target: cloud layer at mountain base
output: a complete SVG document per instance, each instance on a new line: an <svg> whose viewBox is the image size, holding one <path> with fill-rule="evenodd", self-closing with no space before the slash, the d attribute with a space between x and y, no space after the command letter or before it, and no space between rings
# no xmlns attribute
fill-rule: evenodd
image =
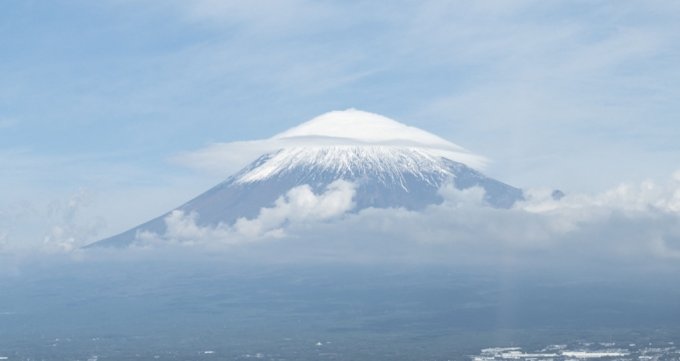
<svg viewBox="0 0 680 361"><path fill-rule="evenodd" d="M172 211L165 219L166 231L163 235L150 232L143 232L137 235L137 239L144 243L165 242L189 244L229 244L249 242L260 239L273 238L279 238L285 236L284 227L289 224L324 221L343 215L354 207L355 185L349 182L341 180L330 183L324 193L316 195L308 184L293 188L275 202L273 207L261 209L258 217L252 219L240 218L233 225L219 224L214 227L202 227L197 224L199 215L195 213L186 214L179 210Z"/></svg>
<svg viewBox="0 0 680 361"><path fill-rule="evenodd" d="M625 184L597 195L568 194L560 200L552 199L550 190L532 190L527 193L527 200L509 210L495 209L483 204L483 189L473 188L461 191L450 185L439 190L445 202L417 211L402 209L366 209L356 212L353 208L354 185L346 182L336 182L323 193L314 194L308 186L293 188L272 207L262 209L258 217L251 219L241 219L232 225L221 224L215 227L202 227L197 224L198 215L173 212L166 219L168 230L165 234L141 234L137 247L169 247L209 249L224 253L224 257L237 257L246 253L259 259L278 262L319 261L381 262L386 261L473 264L477 265L507 263L522 265L571 266L596 265L617 268L631 266L672 266L680 264L680 172L676 172L671 180L662 184L649 181L637 185Z"/></svg>
<svg viewBox="0 0 680 361"><path fill-rule="evenodd" d="M0 252L27 252L34 250L57 252L69 252L81 247L86 240L95 238L100 236L100 232L105 228L106 222L103 217L91 214L90 208L96 201L94 195L86 190L80 189L67 198L47 200L41 203L33 203L28 201L11 203L0 208ZM25 237L27 231L35 237Z"/></svg>
<svg viewBox="0 0 680 361"><path fill-rule="evenodd" d="M200 215L172 212L165 220L168 230L163 234L138 234L138 243L130 249L116 250L78 250L77 246L87 243L76 239L73 232L67 237L55 229L76 230L82 228L74 222L73 214L65 212L64 228L57 222L40 248L33 249L33 254L61 252L64 257L77 259L102 254L131 257L135 254L183 254L211 254L227 261L250 260L279 263L317 262L348 262L369 263L394 262L482 266L540 267L544 269L575 268L617 271L666 268L675 269L680 266L680 171L665 182L646 181L640 184L624 184L597 195L568 194L559 201L552 198L550 189L527 191L527 200L508 210L490 208L484 204L482 189L474 188L461 191L450 185L439 190L445 202L417 211L402 209L365 209L358 211L354 208L355 185L344 181L335 182L323 192L316 194L307 185L292 189L271 207L262 209L257 217L211 227L200 226ZM14 253L10 243L0 250L5 260L27 256L25 251ZM0 228L0 240L7 231ZM11 268L11 263L5 263L5 271Z"/></svg>

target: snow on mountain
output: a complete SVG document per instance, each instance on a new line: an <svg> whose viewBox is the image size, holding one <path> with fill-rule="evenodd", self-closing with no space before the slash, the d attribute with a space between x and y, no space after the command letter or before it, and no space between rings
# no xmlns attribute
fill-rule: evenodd
<svg viewBox="0 0 680 361"><path fill-rule="evenodd" d="M140 234L163 234L168 232L167 217L178 213L191 215L196 227L230 225L257 218L263 210L281 204L283 198L293 189L304 186L309 191L319 195L340 180L352 183L354 212L370 207L385 208L401 207L414 210L442 202L440 188L451 183L460 190L478 186L484 190L486 202L493 207L508 208L524 197L521 190L485 176L477 170L485 161L483 157L474 154L457 145L435 135L376 114L352 109L327 113L268 139L265 154L214 188L166 214L123 233L98 242L93 246L126 246L137 242Z"/></svg>
<svg viewBox="0 0 680 361"><path fill-rule="evenodd" d="M403 183L404 174L409 174L430 184L434 183L430 178L433 174L452 177L454 175L442 161L443 158L434 156L423 150L416 148L403 148L391 146L334 146L324 147L314 146L312 147L301 147L287 148L273 154L265 161L256 167L238 175L235 182L244 183L262 181L280 174L303 170L311 174L332 173L341 178L354 178L371 175L377 180L383 183L394 182Z"/></svg>
<svg viewBox="0 0 680 361"><path fill-rule="evenodd" d="M407 126L385 117L372 113L351 109L343 111L329 112L267 139L212 144L199 150L177 154L172 160L183 165L217 174L224 174L224 170L238 171L263 154L274 153L283 149L298 148L359 147L379 147L416 148L422 153L435 157L440 157L459 162L478 170L482 170L488 160L440 137L417 128Z"/></svg>

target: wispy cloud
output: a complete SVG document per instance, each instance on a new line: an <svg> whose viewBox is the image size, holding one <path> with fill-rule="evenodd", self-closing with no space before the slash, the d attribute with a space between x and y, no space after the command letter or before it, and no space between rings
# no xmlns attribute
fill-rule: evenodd
<svg viewBox="0 0 680 361"><path fill-rule="evenodd" d="M626 172L616 167L617 161L623 157L645 169L638 173L658 175L669 170L657 168L672 158L669 154L651 154L654 142L668 143L678 135L678 128L668 126L668 115L678 91L666 87L669 79L680 79L680 74L671 60L679 56L677 12L661 10L667 5L650 6L642 2L631 2L622 7L609 2L593 3L515 1L499 7L451 2L428 2L419 9L407 29L411 39L424 41L407 41L406 56L418 57L425 55L442 66L468 68L470 73L447 91L442 91L415 112L413 118L429 118L449 122L448 132L465 140L468 147L489 149L488 155L495 160L501 176L529 185L545 184L556 174L583 189L602 189L605 185L598 179L590 179L590 186L580 181L577 174L605 168L620 179ZM562 162L569 169L547 171L556 162ZM594 153L602 154L597 160L588 158Z"/></svg>
<svg viewBox="0 0 680 361"><path fill-rule="evenodd" d="M83 245L97 235L104 228L105 223L102 217L89 217L84 214L92 204L93 194L81 189L66 200L53 200L45 204L37 204L26 201L7 204L0 208L0 252L48 251L69 252ZM32 237L27 237L27 230L21 228L31 228L28 233Z"/></svg>
<svg viewBox="0 0 680 361"><path fill-rule="evenodd" d="M603 189L621 179L633 176L627 170L616 167L617 157L624 156L640 166L643 173L659 176L668 171L659 164L669 162L678 150L672 141L680 135L669 117L676 109L677 90L669 85L680 79L674 60L679 56L677 14L672 5L634 1L622 6L608 2L601 3L518 0L489 4L449 1L397 2L393 12L378 4L329 2L316 6L301 6L297 0L262 9L218 4L210 1L184 4L181 11L193 21L219 26L235 26L237 37L265 42L287 39L284 50L273 45L266 55L258 51L255 59L276 59L276 70L265 64L256 75L279 89L313 90L315 96L348 98L345 92L337 94L338 89L357 92L348 105L377 104L398 113L402 118L422 122L446 137L473 149L481 150L495 161L497 175L515 184L531 186L553 183L557 178L574 184L577 189ZM577 174L579 170L586 172L604 169L619 179L592 179L588 185ZM368 28L367 40L341 34ZM407 109L390 101L385 102L385 97L410 100ZM559 161L569 169L562 173L553 165ZM416 93L391 79L403 79ZM332 39L328 46L317 38ZM347 84L339 79L353 79ZM663 151L655 144L665 144ZM602 154L596 160L592 153ZM303 34L318 34L310 38Z"/></svg>
<svg viewBox="0 0 680 361"><path fill-rule="evenodd" d="M81 154L77 156L43 155L27 149L0 151L0 163L3 167L3 175L0 179L0 187L4 192L0 193L0 229L4 235L4 248L9 250L49 248L61 243L72 243L73 248L94 242L108 232L121 231L140 220L153 217L185 201L200 191L213 185L215 181L165 173L149 168L139 168L117 156L97 154ZM137 207L130 207L130 199L144 199Z"/></svg>
<svg viewBox="0 0 680 361"><path fill-rule="evenodd" d="M188 2L179 0L175 4L186 19L200 23L205 23L217 27L237 27L242 31L254 34L285 37L298 30L304 30L309 27L319 25L333 18L337 7L331 2L319 2L304 0L285 0L281 1L263 0L256 3L243 3L235 1L201 0Z"/></svg>
<svg viewBox="0 0 680 361"><path fill-rule="evenodd" d="M84 242L97 236L105 226L105 221L101 217L88 222L81 219L80 215L92 202L92 195L84 190L80 190L65 202L54 201L49 204L47 211L47 218L50 224L49 229L43 239L43 246L48 249L54 249L62 251L71 251L84 245Z"/></svg>

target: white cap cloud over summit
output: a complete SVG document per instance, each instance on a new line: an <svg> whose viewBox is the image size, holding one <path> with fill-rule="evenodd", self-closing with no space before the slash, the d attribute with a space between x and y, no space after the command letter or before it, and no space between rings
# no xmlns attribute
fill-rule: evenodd
<svg viewBox="0 0 680 361"><path fill-rule="evenodd" d="M234 172L263 154L288 148L309 147L326 147L349 146L358 147L369 146L400 147L417 148L435 156L440 156L463 163L474 168L483 168L488 161L485 157L475 154L456 144L421 129L405 125L386 117L373 113L352 109L341 111L334 111L323 114L297 126L263 140L243 141L224 143L216 143L195 151L178 154L172 159L176 162L195 168L218 173Z"/></svg>

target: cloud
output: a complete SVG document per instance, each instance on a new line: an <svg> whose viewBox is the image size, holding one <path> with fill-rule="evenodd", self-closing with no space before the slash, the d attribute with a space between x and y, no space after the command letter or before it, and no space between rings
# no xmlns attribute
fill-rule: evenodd
<svg viewBox="0 0 680 361"><path fill-rule="evenodd" d="M247 250L250 257L278 262L406 262L484 266L510 264L514 267L535 267L622 270L628 266L632 269L680 266L680 179L673 178L665 183L648 182L622 185L598 194L567 194L561 201L554 200L547 189L529 190L527 199L509 210L490 208L483 201L483 190L479 188L459 190L450 185L439 190L444 198L443 204L429 206L422 211L371 208L352 213L353 185L343 182L335 183L322 194L315 194L306 186L295 188L277 201L274 207L262 209L257 218L241 219L234 224L214 227L197 226L197 215L174 212L166 220L168 231L165 235L142 235L139 240L158 246L176 243L221 250L236 257L236 250Z"/></svg>
<svg viewBox="0 0 680 361"><path fill-rule="evenodd" d="M622 8L606 1L596 4L570 4L566 2L512 1L505 5L486 5L431 1L418 8L407 27L406 56L434 58L432 66L481 70L482 76L472 70L472 80L459 87L433 95L412 117L448 121L448 132L465 141L468 148L481 149L494 160L499 175L508 181L534 187L561 179L576 188L594 190L610 186L612 182L640 175L658 177L669 170L662 166L676 157L678 148L672 141L679 136L677 127L669 123L668 114L676 113L672 99L678 98L678 91L667 87L668 79L678 80L677 66L669 60L678 56L678 13L668 4L635 1ZM607 173L609 177L581 177L584 172L596 174ZM636 168L620 167L620 159L627 159Z"/></svg>
<svg viewBox="0 0 680 361"><path fill-rule="evenodd" d="M0 179L0 228L6 232L5 249L11 249L47 247L54 242L43 243L47 235L52 240L64 237L64 219L54 209L58 208L66 213L70 213L68 204L76 198L80 198L71 226L88 228L92 231L77 231L79 237L75 243L80 245L97 241L102 234L120 232L136 222L154 217L184 202L206 188L212 186L219 181L208 177L177 173L148 164L144 166L135 164L126 157L119 157L115 154L81 154L68 157L56 154L42 155L31 150L11 149L0 152L0 163L3 167ZM135 207L130 206L130 199L137 199Z"/></svg>
<svg viewBox="0 0 680 361"><path fill-rule="evenodd" d="M0 252L46 251L53 252L70 252L90 242L97 237L105 225L104 218L87 214L94 202L93 193L82 189L66 199L53 200L43 204L32 203L27 201L22 201L11 203L0 209Z"/></svg>
<svg viewBox="0 0 680 361"><path fill-rule="evenodd" d="M291 148L345 147L395 147L414 148L426 154L437 157L441 157L460 162L477 169L482 169L488 161L484 157L473 153L451 142L420 129L402 124L380 115L351 108L346 110L328 112L270 138L261 140L213 144L198 150L179 154L171 159L177 163L199 169L222 173L226 170L234 171L261 155Z"/></svg>
<svg viewBox="0 0 680 361"><path fill-rule="evenodd" d="M211 172L221 175L231 174L253 161L263 154L277 149L276 144L271 142L263 141L240 141L242 142L220 143L212 144L200 149L190 152L182 152L172 157L171 161L177 164L187 166L198 170Z"/></svg>
<svg viewBox="0 0 680 361"><path fill-rule="evenodd" d="M3 206L0 210L0 252L8 249L13 248L13 244L12 239L18 225L22 224L23 220L28 218L35 219L38 213L34 206L28 202L24 201L22 202L13 202ZM44 214L39 217L44 219Z"/></svg>
<svg viewBox="0 0 680 361"><path fill-rule="evenodd" d="M293 188L269 207L261 209L257 217L240 219L234 223L207 227L200 224L200 214L174 211L165 218L167 229L163 234L139 233L137 246L120 252L117 257L135 256L140 250L148 254L209 254L233 261L287 263L331 263L392 264L396 263L482 267L486 269L541 269L592 274L677 270L680 263L680 171L664 182L627 183L596 194L568 194L559 201L553 199L549 189L529 189L525 201L508 210L488 207L483 200L484 192L481 188L458 190L450 184L440 189L444 203L418 210L369 208L361 210L354 209L355 188L353 184L342 181L335 182L321 193L314 193L308 185ZM56 226L46 235L49 242L42 245L42 251L66 250L75 255L84 253L76 249L80 236L94 230L77 217L88 203L87 194L76 194L73 199L53 206L51 225Z"/></svg>
<svg viewBox="0 0 680 361"><path fill-rule="evenodd" d="M30 119L39 119L29 143L44 144L43 154L54 153L52 136L94 119L134 119L134 124L119 124L115 129L128 129L114 148L129 148L137 155L157 148L138 148L138 144L173 144L185 148L210 137L239 137L266 129L284 127L299 116L351 105L371 107L421 124L496 158L496 176L518 186L564 182L560 187L602 189L614 180L650 176L677 161L677 82L678 34L677 3L632 1L621 7L614 3L515 1L494 2L432 1L380 4L376 2L311 2L294 0L261 3L264 7L227 1L177 1L172 4L182 9L179 17L192 23L188 28L160 9L166 5L125 2L124 11L105 19L128 19L127 29L148 30L149 37L132 39L148 51L133 54L121 47L99 55L74 42L75 52L93 55L47 64L44 56L26 56L26 63L4 73L15 76L3 84L3 95ZM20 185L45 180L26 192L55 192L54 184L64 184L94 173L112 183L159 180L169 174L124 172L106 161L92 173L92 164L75 160L71 166L48 166L53 160L17 167L14 154L3 158L3 174L5 194L14 193ZM267 143L220 143L184 157L185 163L227 174L257 157ZM59 144L82 145L73 152L99 145L98 136L107 129L84 137L76 130ZM141 209L190 187L185 184L149 199L149 190L138 191ZM575 220L580 211L577 207L552 211L570 214L572 218L552 217L566 229L582 229ZM517 218L546 220L552 213L524 211ZM113 44L132 44L127 39L104 33L92 39L104 39ZM415 217L395 210L361 212L365 217L375 214ZM131 213L118 203L115 217L132 221ZM120 199L131 199L129 190L113 186ZM455 232L435 222L432 234ZM588 200L585 209L612 214ZM175 42L154 41L169 38L168 34L186 34ZM661 157L652 150L665 146L672 151ZM35 103L46 104L47 113L35 113ZM70 105L82 102L82 89L87 89L86 107ZM538 227L529 233L555 232ZM74 141L77 137L91 139L89 143ZM534 207L551 207L549 200ZM114 22L100 28L117 29ZM654 211L627 210L646 215ZM670 244L671 235L659 238ZM55 114L65 121L54 121Z"/></svg>
<svg viewBox="0 0 680 361"><path fill-rule="evenodd" d="M328 12L337 15L332 23L348 29L364 29L379 41L375 43L346 38L327 25L317 27L306 21L295 22L315 34L320 33L342 52L316 49L320 45L315 40L296 42L286 50L297 54L276 62L290 68L313 69L313 74L281 81L282 87L292 94L326 80L322 68L332 68L340 79L362 70L377 69L364 83L358 81L329 88L342 90L339 94L323 92L322 103L374 107L403 119L416 121L493 158L496 176L513 184L533 187L553 183L558 179L577 189L594 191L610 187L613 182L643 174L658 177L669 170L662 166L676 158L678 129L669 115L677 113L678 90L670 85L678 80L677 66L671 60L679 54L676 6L662 3L632 2L625 7L614 6L608 2L575 5L562 1L548 3L522 0L490 5L456 1L399 2L392 11L379 4L328 2L319 13L320 19ZM234 154L245 153L253 161L258 154L248 153L250 144L220 144L201 152L204 157L186 155L185 162L216 169L235 169L234 163L220 163L217 151L221 148ZM315 60L298 54L360 54L340 67L315 66ZM269 9L251 10L247 28L266 28ZM245 18L236 11L221 11L213 9L210 15L229 24L232 17ZM603 170L612 177L591 177L586 181L578 174ZM288 11L282 11L292 23L298 20L292 1ZM618 165L622 155L634 163L636 171ZM267 83L277 78L270 73L290 74L279 69L275 72L267 71ZM280 122L290 121L277 113L270 116ZM309 109L306 96L297 109ZM386 99L407 99L405 104L386 101ZM602 154L593 160L592 153ZM286 109L288 115L296 110Z"/></svg>
<svg viewBox="0 0 680 361"><path fill-rule="evenodd" d="M331 16L332 7L327 4L304 0L267 0L259 1L257 6L233 1L205 0L198 0L189 2L180 1L175 4L184 11L187 18L192 21L210 24L221 27L236 25L251 33L273 35L272 32L286 33L318 23Z"/></svg>
<svg viewBox="0 0 680 361"><path fill-rule="evenodd" d="M103 218L97 218L89 222L84 222L80 220L79 214L93 202L92 195L84 190L80 190L65 202L59 201L54 201L49 204L46 216L50 226L43 239L43 247L47 249L52 249L60 251L70 251L85 245L87 241L98 235L99 232L104 228L105 224Z"/></svg>
<svg viewBox="0 0 680 361"><path fill-rule="evenodd" d="M137 235L137 239L143 244L166 242L185 244L234 244L272 238L280 238L286 235L285 228L293 224L308 222L326 221L343 215L354 207L355 185L347 181L339 180L328 185L325 192L317 195L312 190L310 186L306 185L294 187L276 201L273 207L261 209L257 217L252 219L240 218L233 225L221 224L213 227L197 225L198 214L194 213L186 214L182 211L176 210L172 212L165 218L166 230L162 235L146 231Z"/></svg>
<svg viewBox="0 0 680 361"><path fill-rule="evenodd" d="M311 187L307 185L293 188L283 198L279 198L273 208L263 208L256 219L250 220L242 218L236 221L234 225L235 231L247 237L256 237L273 233L278 234L282 232L281 227L286 223L293 223L323 221L340 216L354 207L355 185L346 181L340 180L332 183L328 186L326 192L318 196L313 193Z"/></svg>
<svg viewBox="0 0 680 361"><path fill-rule="evenodd" d="M174 210L164 219L166 226L166 230L164 234L160 235L156 233L148 231L144 231L137 234L136 238L143 245L165 242L187 245L213 243L221 242L226 243L231 243L235 235L228 226L221 224L214 227L202 227L196 223L198 215L195 213L186 214L182 211L178 210Z"/></svg>
<svg viewBox="0 0 680 361"><path fill-rule="evenodd" d="M274 129L286 128L304 117L348 106L366 107L427 128L495 159L494 176L517 186L536 186L566 180L559 187L602 189L613 182L642 174L655 176L677 157L677 82L678 35L677 6L666 2L631 1L624 7L608 2L572 4L568 2L510 1L488 3L456 1L322 2L289 0L258 2L258 6L230 1L110 2L95 6L79 4L62 15L54 25L83 35L79 24L67 20L79 11L108 15L97 36L82 38L65 36L74 47L48 48L50 56L30 56L4 67L7 78L0 91L22 119L31 119L34 130L9 141L20 146L34 145L41 154L56 155L57 148L68 150L66 156L97 150L129 149L141 169L150 165L136 155L170 154L209 140L242 139ZM226 175L261 154L245 144L216 144L220 157L186 157L185 162ZM67 177L94 173L117 178L118 169L93 171L76 161ZM112 44L139 44L134 49L115 45L108 53L91 52L92 38ZM48 28L24 25L13 31L19 40ZM49 179L41 167L26 167L30 179ZM101 136L115 130L121 144L99 141ZM2 189L9 194L24 180L18 180ZM124 33L105 29L118 29L122 18L126 21ZM629 159L633 166L619 167L621 158ZM655 150L663 146L670 150L661 157ZM16 172L11 161L2 172ZM141 179L133 173L128 179Z"/></svg>
<svg viewBox="0 0 680 361"><path fill-rule="evenodd" d="M283 149L300 148L333 147L363 147L367 146L416 148L435 156L441 156L463 162L472 167L482 169L487 161L484 157L468 152L435 147L424 147L420 144L403 140L385 141L377 143L369 143L347 138L312 136L285 139L270 139L224 143L215 143L198 150L180 153L171 158L172 162L198 170L221 175L232 174L265 154L276 152Z"/></svg>

